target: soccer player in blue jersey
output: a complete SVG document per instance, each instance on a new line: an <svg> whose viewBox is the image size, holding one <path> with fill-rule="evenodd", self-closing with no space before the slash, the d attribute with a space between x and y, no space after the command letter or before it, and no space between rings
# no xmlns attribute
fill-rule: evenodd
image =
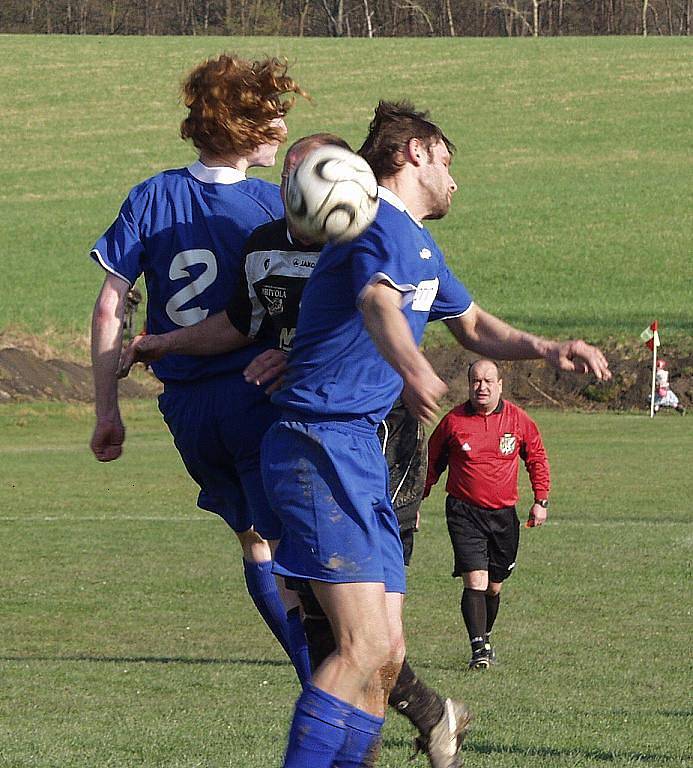
<svg viewBox="0 0 693 768"><path fill-rule="evenodd" d="M135 337L122 356L120 374L125 376L134 362L152 363L169 354L217 354L245 346L249 337L270 339L276 348L262 353L251 365L252 370L262 370L262 377L286 362L283 353L290 350L295 331L301 295L319 257L320 246L302 243L298 233L290 231L288 221L284 218L260 226L249 238L244 249L244 262L237 292L224 312L207 318L198 324L159 335L149 334ZM416 747L426 753L433 768L459 768L458 754L471 714L463 702L443 698L421 681L405 659L388 703L417 727ZM380 425L379 436L390 465L390 482L393 498L400 491L396 512L407 566L413 545L413 528L422 495L426 464L421 452L423 430L400 403ZM316 667L335 649L335 643L327 618L311 592L301 585L304 621L312 665ZM332 144L350 149L347 143L332 134L320 133L298 139L287 151L282 172L282 193L289 172L312 150L321 145ZM422 473L416 470L423 457Z"/></svg>
<svg viewBox="0 0 693 768"><path fill-rule="evenodd" d="M118 404L117 369L121 350L125 294L142 273L147 285L147 331L156 334L195 324L225 307L238 282L243 245L255 227L284 215L278 186L262 180L245 178L248 167L271 166L286 135L284 119L294 100L286 95L304 93L287 73L286 65L274 58L252 62L223 54L192 69L182 87L188 114L181 126L181 138L193 141L200 158L188 167L163 172L133 187L113 224L96 243L90 254L107 272L92 318L92 360L95 386L96 424L91 442L92 451L101 462L119 458L125 434ZM259 440L277 415L262 391L244 381L242 371L261 349L256 345L208 358L170 354L154 364L152 369L165 386L158 404L187 469L200 487L198 506L219 515L233 529L241 545L247 588L265 621L292 658L302 679L310 672L302 631L289 627L272 568L268 539L278 539L259 473Z"/></svg>
<svg viewBox="0 0 693 768"><path fill-rule="evenodd" d="M400 392L412 415L431 422L446 388L418 348L428 316L442 318L459 341L474 351L500 358L545 358L561 368L594 372L598 378L609 378L608 365L600 351L582 342L552 342L515 329L477 307L465 287L449 272L442 254L421 221L446 215L456 186L449 171L453 145L434 124L408 104L380 103L361 151L380 181L380 207L375 222L356 241L325 247L303 294L293 349L289 356L286 384L272 398L283 410L281 420L270 428L263 442L263 474L268 495L284 524L282 538L275 554L275 570L283 575L308 580L331 623L338 648L316 671L297 702L284 764L285 768L352 768L374 764L387 694L404 656L401 610L405 585L402 547L387 488L387 469L375 431Z"/></svg>

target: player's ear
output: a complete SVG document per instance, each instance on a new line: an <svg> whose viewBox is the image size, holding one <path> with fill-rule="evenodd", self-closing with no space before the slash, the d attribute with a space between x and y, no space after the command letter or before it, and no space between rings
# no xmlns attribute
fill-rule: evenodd
<svg viewBox="0 0 693 768"><path fill-rule="evenodd" d="M414 165L417 166L421 165L427 155L427 151L419 139L414 137L408 140L406 147L406 159Z"/></svg>

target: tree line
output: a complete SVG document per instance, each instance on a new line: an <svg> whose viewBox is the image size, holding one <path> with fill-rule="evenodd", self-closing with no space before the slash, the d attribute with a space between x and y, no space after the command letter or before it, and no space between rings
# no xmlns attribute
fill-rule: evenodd
<svg viewBox="0 0 693 768"><path fill-rule="evenodd" d="M462 36L491 37L586 35L691 35L693 0L3 0L0 4L0 33L127 35L276 35L335 37Z"/></svg>

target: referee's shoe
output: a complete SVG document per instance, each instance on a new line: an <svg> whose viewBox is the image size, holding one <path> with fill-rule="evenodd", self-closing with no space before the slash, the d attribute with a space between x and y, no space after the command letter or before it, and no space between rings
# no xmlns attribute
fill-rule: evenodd
<svg viewBox="0 0 693 768"><path fill-rule="evenodd" d="M485 646L473 652L472 656L468 665L470 670L477 670L486 669L496 664L496 653L494 648L487 642Z"/></svg>
<svg viewBox="0 0 693 768"><path fill-rule="evenodd" d="M468 730L473 716L465 703L446 698L444 705L444 711L439 721L433 727L428 737L419 736L415 741L416 750L424 752L428 757L432 768L460 768L461 760L458 754Z"/></svg>

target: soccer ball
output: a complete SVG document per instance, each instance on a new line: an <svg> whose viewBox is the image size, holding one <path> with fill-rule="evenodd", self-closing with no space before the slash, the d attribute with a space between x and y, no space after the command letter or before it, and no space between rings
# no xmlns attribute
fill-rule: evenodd
<svg viewBox="0 0 693 768"><path fill-rule="evenodd" d="M377 182L370 167L364 159L346 149L333 145L323 145L310 152L289 174L285 194L285 209L289 225L299 233L302 239L312 243L322 244L329 240L341 243L351 240L361 234L373 221L378 209Z"/></svg>

